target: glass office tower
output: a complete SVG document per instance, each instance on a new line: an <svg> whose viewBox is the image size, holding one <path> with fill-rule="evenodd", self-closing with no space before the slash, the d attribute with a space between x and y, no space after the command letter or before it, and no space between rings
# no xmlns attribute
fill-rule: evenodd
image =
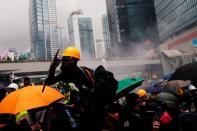
<svg viewBox="0 0 197 131"><path fill-rule="evenodd" d="M196 26L197 20L197 0L154 0L155 7L157 20L158 26L159 35L162 42L172 37L176 36L189 29L195 26Z"/></svg>
<svg viewBox="0 0 197 131"><path fill-rule="evenodd" d="M79 18L78 20L79 28L80 42L81 52L82 58L87 59L95 59L95 53L94 38L93 34L92 19L87 17L82 17L84 18Z"/></svg>
<svg viewBox="0 0 197 131"><path fill-rule="evenodd" d="M102 22L103 34L104 44L105 52L106 54L104 55L109 56L112 54L110 54L111 50L111 44L110 37L109 24L107 14L103 14L105 15L102 15Z"/></svg>
<svg viewBox="0 0 197 131"><path fill-rule="evenodd" d="M136 52L136 48L138 47L142 47L145 45L146 41L150 41L152 47L154 47L159 41L157 27L156 18L153 0L106 0L107 12L109 23L110 36L112 49L114 50L114 55L122 56L126 56L137 55Z"/></svg>
<svg viewBox="0 0 197 131"><path fill-rule="evenodd" d="M60 46L59 45L58 38L58 34L56 9L56 5L55 0L30 0L30 7L29 14L30 22L30 26L31 46L31 50L35 59L38 60L50 60L55 54L57 50Z"/></svg>

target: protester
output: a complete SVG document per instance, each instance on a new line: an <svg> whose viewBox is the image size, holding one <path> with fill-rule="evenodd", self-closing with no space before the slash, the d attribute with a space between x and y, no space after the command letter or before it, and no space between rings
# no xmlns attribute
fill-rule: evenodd
<svg viewBox="0 0 197 131"><path fill-rule="evenodd" d="M121 105L117 103L113 102L115 103L110 104L107 108L106 112L107 112L103 126L104 131L105 130L116 131L122 131L123 129L123 124L121 120L121 111L122 113Z"/></svg>
<svg viewBox="0 0 197 131"><path fill-rule="evenodd" d="M146 131L150 131L151 127L150 125L151 125L152 120L153 119L149 118L149 114L146 113L146 110L145 105L147 100L143 100L138 96L140 95L135 93L131 93L126 96L126 103L127 103L125 107L125 130L128 131Z"/></svg>
<svg viewBox="0 0 197 131"><path fill-rule="evenodd" d="M6 89L7 94L8 94L14 91L18 90L19 87L18 86L16 83L12 83L9 85L8 86Z"/></svg>
<svg viewBox="0 0 197 131"><path fill-rule="evenodd" d="M62 81L66 83L70 83L70 82L74 83L77 88L79 89L80 95L80 100L81 110L79 126L80 130L96 131L100 131L102 127L102 122L104 118L104 108L108 103L112 102L118 85L117 81L113 78L113 74L109 72L105 71L105 69L101 67L97 68L97 70L93 71L93 70L86 67L79 67L77 64L80 59L80 53L78 49L74 47L69 47L64 50L63 56L61 60L55 58L51 68L49 76L46 81L47 84L53 84L57 82ZM61 63L62 63L60 68L62 72L59 75L55 76L55 71L56 67ZM102 76L107 74L107 78L109 78L108 82L105 81L105 76L103 80ZM99 77L94 77L97 75ZM101 85L106 84L103 86Z"/></svg>
<svg viewBox="0 0 197 131"><path fill-rule="evenodd" d="M179 115L180 113L178 107L178 101L176 96L170 93L164 92L166 93L161 93L157 95L154 99L155 105L155 112L153 124L153 131L169 131L167 130L179 131L179 125L178 127L179 121Z"/></svg>

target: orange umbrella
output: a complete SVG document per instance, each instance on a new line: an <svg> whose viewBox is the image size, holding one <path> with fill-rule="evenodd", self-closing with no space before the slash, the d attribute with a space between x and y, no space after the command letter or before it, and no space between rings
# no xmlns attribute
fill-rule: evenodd
<svg viewBox="0 0 197 131"><path fill-rule="evenodd" d="M22 111L23 111L35 108L47 106L53 102L54 102L64 97L63 95L54 89L48 86L46 86L44 92L42 92L43 85L39 85L35 86L28 86L13 92L9 94L1 101L0 106L0 114L4 113L11 114L16 114Z"/></svg>

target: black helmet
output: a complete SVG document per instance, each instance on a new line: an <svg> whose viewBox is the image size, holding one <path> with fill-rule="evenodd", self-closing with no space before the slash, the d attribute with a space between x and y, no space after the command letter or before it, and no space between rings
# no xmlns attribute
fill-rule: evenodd
<svg viewBox="0 0 197 131"><path fill-rule="evenodd" d="M177 108L177 104L178 100L177 102L177 97L174 95L170 93L165 92L161 92L163 93L159 93L155 98L154 96L154 100L158 101L165 102L167 107L170 108Z"/></svg>

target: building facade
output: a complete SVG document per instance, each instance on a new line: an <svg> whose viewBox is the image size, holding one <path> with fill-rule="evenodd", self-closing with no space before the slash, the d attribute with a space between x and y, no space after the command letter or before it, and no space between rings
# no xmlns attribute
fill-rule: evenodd
<svg viewBox="0 0 197 131"><path fill-rule="evenodd" d="M80 51L81 52L80 38L79 31L79 26L78 15L69 15L71 16L67 19L68 25L68 29L69 41L68 45L70 46L74 46L78 48Z"/></svg>
<svg viewBox="0 0 197 131"><path fill-rule="evenodd" d="M56 1L54 0L30 0L30 8L29 12L30 26L31 48L31 52L33 53L34 59L39 60L50 60L55 54L58 48L60 48L58 37L57 19L56 10Z"/></svg>
<svg viewBox="0 0 197 131"><path fill-rule="evenodd" d="M153 0L106 0L107 9L107 13L109 22L109 25L111 44L117 55L124 56L136 55L136 49L138 46L142 47L146 40L150 40L153 47L159 42L156 20L156 19Z"/></svg>
<svg viewBox="0 0 197 131"><path fill-rule="evenodd" d="M163 67L164 73L165 74L167 74L175 70L180 66L189 63L196 61L197 52L197 48L194 43L195 39L197 39L197 1L195 0L168 0L164 1L156 0L154 1L156 13L158 26L158 29L161 42L160 47L161 62ZM177 53L170 53L172 52L179 52Z"/></svg>
<svg viewBox="0 0 197 131"><path fill-rule="evenodd" d="M161 41L164 42L164 41L180 34L195 26L196 26L197 18L197 1L195 0L162 0L164 1L158 0L156 0L154 1L156 13L158 26L159 34Z"/></svg>
<svg viewBox="0 0 197 131"><path fill-rule="evenodd" d="M100 59L104 58L105 53L104 50L104 45L102 40L98 39L98 41L97 39L95 43L96 51L96 59Z"/></svg>
<svg viewBox="0 0 197 131"><path fill-rule="evenodd" d="M78 19L79 23L78 21L79 27L80 42L81 50L81 54L82 58L87 59L94 59L95 57L95 50L94 39L93 30L92 23L92 19L88 17L82 17L84 18L80 18Z"/></svg>
<svg viewBox="0 0 197 131"><path fill-rule="evenodd" d="M102 21L103 35L104 45L106 58L107 57L111 55L110 52L113 52L111 50L111 46L110 35L109 26L107 14L103 14L105 15L102 15Z"/></svg>

